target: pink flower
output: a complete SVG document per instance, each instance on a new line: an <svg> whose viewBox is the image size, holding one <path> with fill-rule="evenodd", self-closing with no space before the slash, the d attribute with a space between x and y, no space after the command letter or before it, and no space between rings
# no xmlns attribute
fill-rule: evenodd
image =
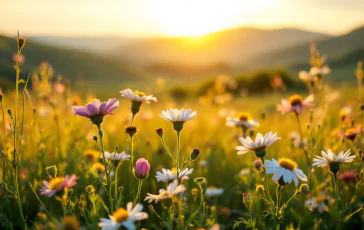
<svg viewBox="0 0 364 230"><path fill-rule="evenodd" d="M348 183L354 181L355 183L356 179L355 172L352 170L348 171L346 171L342 173L339 174L339 178L340 180L345 182Z"/></svg>
<svg viewBox="0 0 364 230"><path fill-rule="evenodd" d="M51 197L57 193L58 192L66 188L70 188L76 185L76 181L78 178L75 174L71 175L72 176L67 175L63 178L64 177L56 177L50 180L49 182L44 180L43 183L44 187L43 185L40 189L41 195L45 195L49 197Z"/></svg>
<svg viewBox="0 0 364 230"><path fill-rule="evenodd" d="M298 95L299 94L294 94L288 99L290 100L284 99L281 100L281 104L277 104L277 111L279 111L283 114L285 114L289 112L293 112L298 115L299 114L303 111L301 110L307 107L312 107L314 103L314 95L310 95L303 100L302 96Z"/></svg>
<svg viewBox="0 0 364 230"><path fill-rule="evenodd" d="M62 83L55 83L54 86L56 92L60 94L64 93L65 89L66 89L66 85Z"/></svg>
<svg viewBox="0 0 364 230"><path fill-rule="evenodd" d="M149 175L150 168L150 164L149 164L148 160L144 159L145 158L141 158L137 160L135 166L135 176L139 179L146 179Z"/></svg>
<svg viewBox="0 0 364 230"><path fill-rule="evenodd" d="M113 98L114 99L110 99L106 102L104 102L100 103L100 100L96 99L91 102L87 103L86 106L71 106L71 107L75 115L84 116L82 117L90 118L93 123L97 125L97 124L101 124L103 120L103 116L104 116L108 114L113 114L113 110L114 110L119 107L119 102L117 99Z"/></svg>

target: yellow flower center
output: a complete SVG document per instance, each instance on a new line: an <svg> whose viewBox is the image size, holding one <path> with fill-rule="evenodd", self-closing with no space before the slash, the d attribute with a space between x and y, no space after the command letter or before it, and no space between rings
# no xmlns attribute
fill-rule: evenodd
<svg viewBox="0 0 364 230"><path fill-rule="evenodd" d="M135 94L141 97L145 96L147 95L143 92L137 90L136 89Z"/></svg>
<svg viewBox="0 0 364 230"><path fill-rule="evenodd" d="M98 162L96 164L95 162L92 166L92 169L97 172L99 173L103 173L105 172L105 168L104 165Z"/></svg>
<svg viewBox="0 0 364 230"><path fill-rule="evenodd" d="M289 101L290 99L290 104L291 106L302 105L303 101L303 100L302 96L298 95L299 94L295 94L291 96L290 95Z"/></svg>
<svg viewBox="0 0 364 230"><path fill-rule="evenodd" d="M287 158L283 158L279 159L279 162L278 162L280 166L291 171L293 171L297 166L296 162L293 161Z"/></svg>
<svg viewBox="0 0 364 230"><path fill-rule="evenodd" d="M123 208L120 208L118 209L114 212L113 217L115 218L115 222L120 223L121 223L127 220L129 216L129 215L128 211Z"/></svg>
<svg viewBox="0 0 364 230"><path fill-rule="evenodd" d="M240 112L237 117L239 117L237 118L241 121L246 121L251 120L251 117L249 113L241 112Z"/></svg>
<svg viewBox="0 0 364 230"><path fill-rule="evenodd" d="M321 196L317 196L319 197L316 197L316 203L319 204L323 203L325 199L325 198Z"/></svg>
<svg viewBox="0 0 364 230"><path fill-rule="evenodd" d="M97 98L92 98L87 101L88 103L92 102L96 100L100 100Z"/></svg>
<svg viewBox="0 0 364 230"><path fill-rule="evenodd" d="M356 131L356 129L354 128L348 128L345 133L347 135L354 134Z"/></svg>
<svg viewBox="0 0 364 230"><path fill-rule="evenodd" d="M161 198L165 196L166 195L168 195L168 191L164 191L163 193L159 194L160 199Z"/></svg>
<svg viewBox="0 0 364 230"><path fill-rule="evenodd" d="M50 188L51 190L55 190L59 188L62 183L63 183L64 179L63 177L55 177L57 178L53 178L50 182Z"/></svg>

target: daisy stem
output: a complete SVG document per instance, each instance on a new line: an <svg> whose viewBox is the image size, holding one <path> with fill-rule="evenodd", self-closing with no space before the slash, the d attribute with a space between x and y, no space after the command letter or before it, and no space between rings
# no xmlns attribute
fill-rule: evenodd
<svg viewBox="0 0 364 230"><path fill-rule="evenodd" d="M103 163L105 168L105 172L107 181L108 189L109 190L108 193L109 200L111 212L112 213L114 212L113 201L111 193L112 187L110 180L110 176L108 171L106 161L104 147L103 139L103 135L100 135L102 132L100 125L101 124L97 125L99 130L100 143L102 155L103 157Z"/></svg>
<svg viewBox="0 0 364 230"><path fill-rule="evenodd" d="M141 191L142 187L143 180L139 180L138 186L138 190L137 194L133 203L133 206L135 206L140 200Z"/></svg>
<svg viewBox="0 0 364 230"><path fill-rule="evenodd" d="M301 124L299 115L300 114L296 113L297 122L298 124L300 133L301 141L300 145L302 146L304 153L304 154L306 158L308 170L308 183L310 187L311 177L311 166L310 161L307 150L306 149L303 145L303 133Z"/></svg>
<svg viewBox="0 0 364 230"><path fill-rule="evenodd" d="M180 156L180 131L177 131L177 152L176 167L177 177L176 177L178 181L180 170L179 172Z"/></svg>
<svg viewBox="0 0 364 230"><path fill-rule="evenodd" d="M270 192L266 175L266 170L263 166L264 177L265 191L267 194L266 196L268 197L270 202L269 207L271 212L273 216L274 221L276 226L278 227L277 222L277 217L274 211L274 202ZM261 157L262 164L264 165L264 157Z"/></svg>
<svg viewBox="0 0 364 230"><path fill-rule="evenodd" d="M339 211L339 206L340 208L339 201L339 192L338 188L337 173L335 173L333 174L334 180L334 188L335 192L336 204L337 207L336 208L337 219L339 222L338 229L340 229L341 223Z"/></svg>

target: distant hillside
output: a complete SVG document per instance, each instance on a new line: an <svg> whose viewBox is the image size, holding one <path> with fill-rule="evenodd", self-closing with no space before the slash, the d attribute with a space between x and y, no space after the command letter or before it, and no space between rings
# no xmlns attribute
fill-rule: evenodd
<svg viewBox="0 0 364 230"><path fill-rule="evenodd" d="M114 36L96 37L71 37L49 36L31 36L30 39L37 42L42 44L49 45L62 48L69 48L86 51L94 53L103 54L107 54L108 52L116 47L125 47L130 45L138 39L136 38L130 38Z"/></svg>
<svg viewBox="0 0 364 230"><path fill-rule="evenodd" d="M357 53L363 52L364 46L364 26L363 26L341 36L334 37L315 42L321 54L327 56L329 63L330 60L341 59L341 61L346 63L349 59L344 60L343 58L350 58L349 53ZM297 63L307 63L310 57L310 42L305 42L307 43L288 48L272 52L267 52L266 54L259 56L255 56L248 64L252 67L262 66L267 67L278 66L284 66L297 65ZM245 64L242 61L241 64Z"/></svg>
<svg viewBox="0 0 364 230"><path fill-rule="evenodd" d="M223 62L228 65L240 63L243 63L253 57L264 53L271 52L294 46L298 44L305 44L310 41L317 41L331 37L325 34L316 33L295 29L288 29L266 30L251 28L238 28L229 30L212 33L199 38L180 37L178 38L159 38L147 39L135 42L134 44L127 47L122 47L113 51L113 54L118 58L124 57L135 63L140 63L146 65L162 65L162 63L176 63L194 65L207 65L207 64Z"/></svg>
<svg viewBox="0 0 364 230"><path fill-rule="evenodd" d="M85 52L62 48L57 48L50 46L42 45L30 40L22 51L25 57L25 62L22 73L25 75L30 72L39 65L42 61L46 61L52 65L56 73L64 76L64 77L73 81L77 79L90 80L94 80L113 81L119 84L126 81L142 80L141 75L121 62L111 58L109 59ZM13 55L17 50L17 46L15 38L0 36L0 77L3 79L14 79L13 59Z"/></svg>

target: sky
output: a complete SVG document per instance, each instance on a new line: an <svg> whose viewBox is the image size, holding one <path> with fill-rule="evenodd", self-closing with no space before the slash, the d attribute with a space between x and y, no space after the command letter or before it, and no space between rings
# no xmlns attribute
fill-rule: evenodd
<svg viewBox="0 0 364 230"><path fill-rule="evenodd" d="M347 32L356 27L364 25L364 0L219 0L64 0L60 1L52 0L0 0L0 32L9 35L15 35L18 29L23 35L32 36L36 35L61 36L125 36L133 37L154 36L200 36L210 32L242 26L270 29L284 27L294 27L319 32L334 34L341 34Z"/></svg>

